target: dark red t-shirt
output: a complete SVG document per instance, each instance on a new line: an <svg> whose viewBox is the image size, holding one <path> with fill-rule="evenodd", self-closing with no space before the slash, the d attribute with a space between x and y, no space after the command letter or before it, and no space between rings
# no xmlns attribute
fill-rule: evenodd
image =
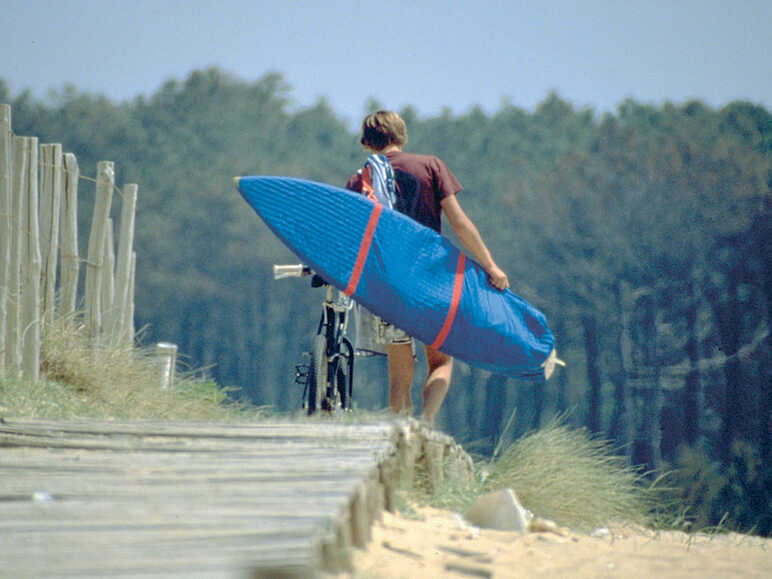
<svg viewBox="0 0 772 579"><path fill-rule="evenodd" d="M411 217L420 223L437 231L441 232L441 201L447 196L456 194L462 190L462 186L444 162L435 156L421 155L397 151L393 151L386 154L394 170L397 199L395 209ZM348 180L345 188L361 193L361 174L357 173Z"/></svg>

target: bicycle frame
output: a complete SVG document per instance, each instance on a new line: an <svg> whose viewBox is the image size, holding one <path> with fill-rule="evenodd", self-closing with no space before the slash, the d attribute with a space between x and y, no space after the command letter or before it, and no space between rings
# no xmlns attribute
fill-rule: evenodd
<svg viewBox="0 0 772 579"><path fill-rule="evenodd" d="M309 415L321 410L332 412L351 409L353 389L354 355L354 347L346 335L349 319L349 314L354 304L352 300L338 291L336 300L336 290L311 271L308 267L301 265L274 266L274 278L312 276L312 287L325 286L325 298L322 304L322 311L310 355L310 364L296 366L296 382L305 385L303 396L303 407Z"/></svg>

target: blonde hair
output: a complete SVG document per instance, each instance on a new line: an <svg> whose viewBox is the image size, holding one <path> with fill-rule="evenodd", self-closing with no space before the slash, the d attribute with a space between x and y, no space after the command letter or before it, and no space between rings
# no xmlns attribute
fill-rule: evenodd
<svg viewBox="0 0 772 579"><path fill-rule="evenodd" d="M380 110L365 117L362 123L362 136L359 142L366 147L378 151L382 150L390 145L395 145L402 148L407 142L408 138L406 125L403 119L396 112Z"/></svg>

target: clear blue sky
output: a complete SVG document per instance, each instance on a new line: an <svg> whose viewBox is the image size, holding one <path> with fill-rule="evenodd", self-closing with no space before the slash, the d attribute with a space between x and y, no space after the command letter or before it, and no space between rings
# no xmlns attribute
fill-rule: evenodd
<svg viewBox="0 0 772 579"><path fill-rule="evenodd" d="M168 78L184 79L191 70L216 65L244 80L253 81L268 72L281 72L292 89L290 95L296 106L308 106L324 96L339 115L358 121L370 96L392 109L412 104L422 116L438 114L444 107L461 114L477 103L488 113L496 111L504 100L529 110L553 89L576 105L611 111L626 97L658 104L666 100L681 102L695 96L715 107L736 99L747 99L772 109L772 0L631 0L627 1L571 0L413 0L367 1L343 0L0 0L0 73L15 94L28 87L39 97L70 82L82 91L105 94L115 101L153 93Z"/></svg>

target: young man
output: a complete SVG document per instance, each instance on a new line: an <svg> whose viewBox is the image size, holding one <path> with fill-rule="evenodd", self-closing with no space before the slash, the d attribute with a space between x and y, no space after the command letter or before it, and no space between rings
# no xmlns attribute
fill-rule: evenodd
<svg viewBox="0 0 772 579"><path fill-rule="evenodd" d="M444 163L438 157L403 152L402 148L407 142L407 129L403 120L396 112L379 111L364 118L362 125L361 143L367 150L387 156L395 174L396 202L394 208L437 232L441 232L441 216L443 212L457 237L467 251L486 271L491 284L502 291L509 287L507 276L495 263L476 227L461 208L456 197L463 187ZM387 346L391 412L412 414L412 403L410 393L414 372L413 346L411 338L393 327ZM432 426L450 385L453 363L452 357L425 345L428 373L423 389L422 421ZM349 178L346 187L351 190L362 192L361 172Z"/></svg>

